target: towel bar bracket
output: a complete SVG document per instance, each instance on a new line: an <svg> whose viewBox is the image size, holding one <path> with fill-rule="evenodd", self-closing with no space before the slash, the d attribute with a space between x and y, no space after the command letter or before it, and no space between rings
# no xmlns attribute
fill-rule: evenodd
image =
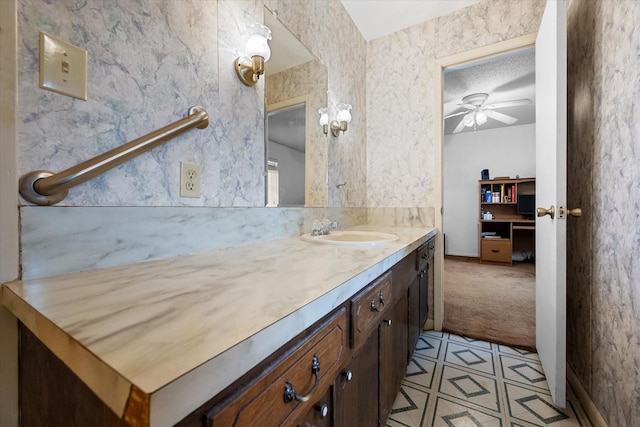
<svg viewBox="0 0 640 427"><path fill-rule="evenodd" d="M68 193L68 189L52 195L44 195L37 192L34 187L35 182L41 179L47 178L55 174L53 172L44 170L35 170L27 173L20 178L19 185L19 192L24 199L32 203L43 206L49 206L57 203L65 199Z"/></svg>

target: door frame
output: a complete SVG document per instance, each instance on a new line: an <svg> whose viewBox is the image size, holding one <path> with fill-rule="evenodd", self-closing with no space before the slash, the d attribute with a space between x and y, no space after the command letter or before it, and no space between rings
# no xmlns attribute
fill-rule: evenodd
<svg viewBox="0 0 640 427"><path fill-rule="evenodd" d="M19 212L16 123L18 75L17 0L0 1L0 27L3 31L0 35L0 91L3 95L3 105L0 111L0 121L3 130L0 135L0 284L20 278L19 221ZM0 373L0 425L18 427L19 421L18 380L18 321L2 304L2 288L0 290Z"/></svg>
<svg viewBox="0 0 640 427"><path fill-rule="evenodd" d="M449 67L460 66L528 48L535 47L537 32L441 58L435 60L434 79L434 101L435 109L433 117L434 139L434 185L436 206L435 207L435 226L438 231L436 238L434 303L434 330L442 331L444 316L444 250L443 227L443 151L444 137L443 133L444 111L443 98L444 92L444 70Z"/></svg>

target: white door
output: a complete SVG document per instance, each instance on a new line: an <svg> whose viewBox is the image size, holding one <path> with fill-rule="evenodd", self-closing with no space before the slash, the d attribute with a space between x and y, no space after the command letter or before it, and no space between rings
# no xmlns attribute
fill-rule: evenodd
<svg viewBox="0 0 640 427"><path fill-rule="evenodd" d="M536 345L546 378L555 404L564 408L566 396L566 219L561 219L559 213L560 207L566 207L566 138L567 128L566 95L567 91L566 76L566 4L564 0L548 0L536 41L536 205L545 209L553 207L555 215L545 215L536 219Z"/></svg>

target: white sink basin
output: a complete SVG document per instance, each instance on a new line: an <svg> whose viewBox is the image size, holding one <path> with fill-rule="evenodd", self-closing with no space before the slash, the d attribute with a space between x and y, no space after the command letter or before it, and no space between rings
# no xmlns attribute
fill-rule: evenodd
<svg viewBox="0 0 640 427"><path fill-rule="evenodd" d="M396 240L400 237L394 234L371 231L334 231L327 235L315 236L308 234L301 235L301 240L314 243L354 246L373 246L382 245Z"/></svg>

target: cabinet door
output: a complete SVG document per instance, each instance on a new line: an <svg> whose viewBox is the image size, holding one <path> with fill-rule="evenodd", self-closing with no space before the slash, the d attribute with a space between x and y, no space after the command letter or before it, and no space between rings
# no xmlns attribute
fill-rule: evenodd
<svg viewBox="0 0 640 427"><path fill-rule="evenodd" d="M419 299L419 326L421 331L426 321L428 316L429 296L428 284L429 270L431 265L427 263L424 269L420 271L418 277Z"/></svg>
<svg viewBox="0 0 640 427"><path fill-rule="evenodd" d="M297 425L299 427L333 427L333 422L334 414L332 401L333 389L330 387L326 394L318 401L314 405L309 411L303 421Z"/></svg>
<svg viewBox="0 0 640 427"><path fill-rule="evenodd" d="M421 332L423 325L420 321L420 297L419 280L417 276L409 287L408 290L408 345L407 360L409 361L411 358Z"/></svg>
<svg viewBox="0 0 640 427"><path fill-rule="evenodd" d="M432 250L429 260L427 271L427 293L425 297L425 301L427 313L425 315L425 319L434 319L434 301L435 279L435 268L434 253Z"/></svg>
<svg viewBox="0 0 640 427"><path fill-rule="evenodd" d="M378 385L379 381L378 370L378 354L379 344L378 333L372 335L360 349L357 354L337 377L334 385L335 409L334 427L355 427L359 426L368 427L378 426Z"/></svg>
<svg viewBox="0 0 640 427"><path fill-rule="evenodd" d="M406 292L398 301L391 310L388 317L383 319L379 328L380 344L379 367L380 372L379 411L379 425L384 426L391 410L402 381L406 372L407 362L408 312L407 297Z"/></svg>

